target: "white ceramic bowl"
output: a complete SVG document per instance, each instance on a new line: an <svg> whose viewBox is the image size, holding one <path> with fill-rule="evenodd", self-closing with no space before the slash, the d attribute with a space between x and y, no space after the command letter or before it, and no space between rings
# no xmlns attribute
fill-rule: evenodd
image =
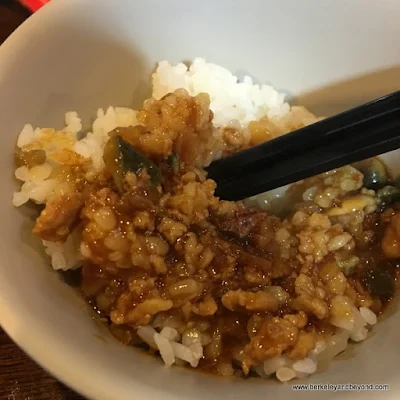
<svg viewBox="0 0 400 400"><path fill-rule="evenodd" d="M244 72L297 96L316 113L332 113L400 88L400 5L397 0L366 1L362 0L280 0L205 0L194 2L183 0L54 0L25 23L0 49L0 126L1 132L0 161L1 169L0 246L2 258L0 262L0 323L15 341L30 355L58 378L90 398L123 400L130 399L173 400L190 399L286 399L293 395L298 399L333 398L334 392L292 392L291 384L273 384L258 380L222 379L179 368L167 369L157 360L119 344L90 318L84 302L49 269L41 253L36 250L27 216L28 211L11 208L11 195L14 187L12 155L17 134L26 121L42 126L61 126L64 111L74 109L88 117L99 107L111 105L138 105L148 93L148 75L157 60L166 59L175 62L200 56L240 74ZM342 399L400 399L400 375L397 368L400 355L400 317L394 314L382 321L370 339L354 349L353 356L346 360L334 362L329 370L316 375L304 382L321 383L386 383L391 385L390 392L342 392ZM396 169L395 157L391 157L390 165Z"/></svg>

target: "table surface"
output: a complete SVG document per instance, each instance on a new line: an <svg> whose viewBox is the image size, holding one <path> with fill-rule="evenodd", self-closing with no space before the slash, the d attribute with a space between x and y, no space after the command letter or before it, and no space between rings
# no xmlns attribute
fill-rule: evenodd
<svg viewBox="0 0 400 400"><path fill-rule="evenodd" d="M19 349L0 327L0 400L83 400L83 398L69 389L59 382L40 367L33 361L20 349ZM0 0L0 44L13 32L29 15L27 11L12 0Z"/></svg>

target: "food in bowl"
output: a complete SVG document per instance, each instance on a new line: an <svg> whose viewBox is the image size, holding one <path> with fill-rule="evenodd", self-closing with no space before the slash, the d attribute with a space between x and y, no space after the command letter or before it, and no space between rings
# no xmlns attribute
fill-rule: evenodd
<svg viewBox="0 0 400 400"><path fill-rule="evenodd" d="M227 376L256 374L264 378L274 376L281 382L310 375L345 349L350 341L361 342L395 294L400 234L398 207L395 202L399 194L383 164L377 159L337 169L292 185L282 199L268 193L240 202L223 201L214 196L216 183L208 178L204 169L213 159L237 152L319 120L303 107L289 107L283 96L267 85L255 85L248 76L241 83L229 71L197 58L190 67L161 62L153 76L153 96L137 111L125 108L99 109L90 133L82 135L82 123L76 112L66 113L66 126L62 129L24 127L17 141L15 177L24 183L12 200L17 207L31 201L43 207L32 231L41 238L54 269L77 275L81 293L107 323L114 336L127 345L145 346L151 353L158 353L166 365L185 364Z"/></svg>

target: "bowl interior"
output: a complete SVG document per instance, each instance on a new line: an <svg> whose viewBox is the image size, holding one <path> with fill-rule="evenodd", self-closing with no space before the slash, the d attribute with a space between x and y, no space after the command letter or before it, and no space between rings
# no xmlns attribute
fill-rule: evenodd
<svg viewBox="0 0 400 400"><path fill-rule="evenodd" d="M0 249L3 256L0 262L0 323L18 344L53 374L88 397L120 400L144 397L154 399L208 398L212 400L227 396L231 399L269 397L282 400L292 393L291 384L281 385L254 380L220 379L180 368L167 369L158 361L134 349L124 347L111 338L107 331L88 316L89 310L83 301L53 273L30 232L32 213L28 207L18 210L11 207L11 196L14 188L12 155L17 135L26 121L38 126L62 126L64 111L75 110L89 123L97 108L112 105L137 107L149 93L149 74L158 60L177 62L199 56L230 69L239 75L249 74L261 82L270 83L320 114L331 114L400 88L400 50L394 39L400 37L399 8L395 1L373 2L336 0L299 2L295 0L275 1L206 0L196 3L179 0L173 2L119 0L94 2L89 0L54 0L26 22L0 49L0 105L1 137L0 158L2 191L0 195ZM342 398L379 399L400 397L400 386L396 368L400 353L399 338L400 318L390 314L374 331L371 338L361 346L355 346L347 360L334 362L329 370L319 373L302 383L389 383L391 392L342 392ZM393 170L400 170L397 152L386 157ZM296 397L301 400L319 395L314 392L297 392ZM325 399L330 399L334 392L324 392Z"/></svg>

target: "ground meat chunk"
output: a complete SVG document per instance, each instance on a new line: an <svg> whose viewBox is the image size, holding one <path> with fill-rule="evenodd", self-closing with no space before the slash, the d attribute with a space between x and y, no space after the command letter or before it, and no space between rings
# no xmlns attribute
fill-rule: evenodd
<svg viewBox="0 0 400 400"><path fill-rule="evenodd" d="M174 216L188 225L198 223L206 219L209 215L209 207L218 200L214 197L214 193L216 185L214 181L210 180L199 182L192 180L177 188L176 192L166 201L167 208L170 215Z"/></svg>
<svg viewBox="0 0 400 400"><path fill-rule="evenodd" d="M147 211L139 211L135 213L135 214L132 222L134 227L137 229L145 231L152 231L154 228L154 216L150 213Z"/></svg>
<svg viewBox="0 0 400 400"><path fill-rule="evenodd" d="M273 312L277 310L279 305L278 301L272 294L261 291L255 292L248 292L241 290L232 290L225 293L222 297L222 304L228 309L232 311L242 308L244 308L249 311L260 312L267 312L265 311Z"/></svg>
<svg viewBox="0 0 400 400"><path fill-rule="evenodd" d="M83 205L83 199L81 194L73 192L61 195L47 202L45 208L41 213L36 222L33 232L39 236L44 240L55 242L59 242L65 241L68 236L71 232L78 221L79 213Z"/></svg>
<svg viewBox="0 0 400 400"><path fill-rule="evenodd" d="M273 270L273 265L271 261L265 257L259 256L254 255L248 252L237 249L238 257L238 261L239 265L243 267L244 275L247 281L252 284L259 285L266 285L270 283Z"/></svg>
<svg viewBox="0 0 400 400"><path fill-rule="evenodd" d="M314 314L317 318L322 319L326 317L328 313L328 307L325 301L320 297L323 297L323 293L315 288L314 284L311 278L304 274L300 274L296 279L295 284L295 290L297 297L293 298L290 302L291 307L299 311L304 311L308 313Z"/></svg>
<svg viewBox="0 0 400 400"><path fill-rule="evenodd" d="M170 244L174 244L177 240L179 238L186 232L187 232L187 226L182 223L174 220L170 218L163 218L158 226L158 229L161 233L167 240Z"/></svg>
<svg viewBox="0 0 400 400"><path fill-rule="evenodd" d="M202 284L193 279L180 279L167 285L165 289L167 294L169 298L173 299L175 306L181 306L186 303L194 299L200 295L202 291Z"/></svg>
<svg viewBox="0 0 400 400"><path fill-rule="evenodd" d="M283 318L299 328L300 329L304 328L307 324L308 320L307 315L305 312L301 311L299 313L295 314L286 314Z"/></svg>
<svg viewBox="0 0 400 400"><path fill-rule="evenodd" d="M129 251L130 249L130 242L126 234L126 230L117 212L117 208L120 201L119 195L109 188L103 188L95 192L90 194L81 213L81 217L83 226L82 242L81 249L85 249L83 256L98 265L105 264L126 268L130 268L131 264Z"/></svg>
<svg viewBox="0 0 400 400"><path fill-rule="evenodd" d="M224 216L215 215L213 219L212 219L220 231L227 232L239 236L240 238L244 238L248 237L252 233L254 233L263 221L267 218L267 214L259 211L255 209L242 206L235 211L234 217L228 214Z"/></svg>
<svg viewBox="0 0 400 400"><path fill-rule="evenodd" d="M218 308L218 306L214 299L210 296L207 296L205 299L197 303L192 305L192 309L193 313L202 316L209 316L213 315L217 312Z"/></svg>
<svg viewBox="0 0 400 400"><path fill-rule="evenodd" d="M197 155L212 145L212 113L209 109L210 104L210 100L208 95L202 93L194 97L189 96L187 92L183 89L179 89L172 93L168 94L159 100L154 99L150 99L145 102L142 110L138 113L137 117L140 123L147 127L148 142L144 142L142 134L140 145L141 150L147 154L154 154L155 149L164 156L168 156L174 151L185 164L191 165L195 162Z"/></svg>
<svg viewBox="0 0 400 400"><path fill-rule="evenodd" d="M245 355L242 364L242 368L247 375L251 366L260 364L262 361L282 354L282 352L294 345L297 341L299 333L298 328L288 321L278 317L266 317L256 335L252 337L249 344L245 348Z"/></svg>
<svg viewBox="0 0 400 400"><path fill-rule="evenodd" d="M224 147L223 156L239 151L241 148L246 147L245 145L247 141L240 129L230 126L222 129L221 132Z"/></svg>
<svg viewBox="0 0 400 400"><path fill-rule="evenodd" d="M146 300L135 307L126 313L122 315L116 310L112 311L110 315L112 320L116 325L123 324L145 325L149 323L153 316L160 312L168 310L172 308L173 304L171 300L167 300L160 298L155 298Z"/></svg>
<svg viewBox="0 0 400 400"><path fill-rule="evenodd" d="M129 279L128 285L128 289L123 292L118 298L116 305L110 315L112 322L117 325L125 324L142 325L148 324L151 320L153 316L160 312L170 310L173 306L173 301L162 298L156 286L155 278L142 279L140 273L137 277L133 276Z"/></svg>
<svg viewBox="0 0 400 400"><path fill-rule="evenodd" d="M288 357L294 360L301 360L307 357L308 353L315 347L315 336L314 332L300 331L297 341L293 348L285 353Z"/></svg>
<svg viewBox="0 0 400 400"><path fill-rule="evenodd" d="M382 242L382 248L384 256L388 258L400 258L400 213L396 213L392 218L389 224L386 229Z"/></svg>
<svg viewBox="0 0 400 400"><path fill-rule="evenodd" d="M332 295L342 294L345 292L347 284L347 280L345 276L341 271L336 262L329 262L325 264L320 268L320 274L321 278L325 285L325 287Z"/></svg>

